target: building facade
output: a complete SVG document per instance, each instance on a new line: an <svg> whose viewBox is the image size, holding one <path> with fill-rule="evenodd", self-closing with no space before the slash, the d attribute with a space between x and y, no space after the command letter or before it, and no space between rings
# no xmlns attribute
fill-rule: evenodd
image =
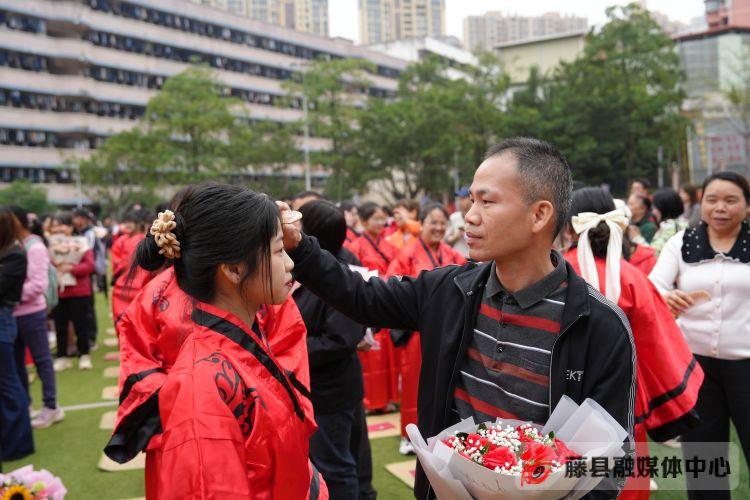
<svg viewBox="0 0 750 500"><path fill-rule="evenodd" d="M574 60L583 53L585 46L585 40L586 30L559 35L550 35L534 39L502 43L495 46L494 50L499 56L501 62L510 79L511 89L522 87L527 80L532 67L537 67L542 75L546 75L562 62L569 62Z"/></svg>
<svg viewBox="0 0 750 500"><path fill-rule="evenodd" d="M378 44L413 38L422 38L426 37L439 38L444 37L446 33L445 22L445 0L359 0L360 43L367 45Z"/></svg>
<svg viewBox="0 0 750 500"><path fill-rule="evenodd" d="M329 36L328 0L189 0L194 3L209 6L260 21L322 36Z"/></svg>
<svg viewBox="0 0 750 500"><path fill-rule="evenodd" d="M51 202L66 204L76 202L75 172L68 168L68 160L84 157L101 145L108 136L135 126L149 99L155 95L169 77L186 69L195 61L209 65L228 92L244 101L252 119L290 122L302 119L302 99L288 99L281 83L303 69L306 63L317 58L364 58L376 68L370 78L369 96L384 97L396 94L398 74L408 66L406 61L348 43L286 29L180 0L0 0L0 185L21 177L46 186ZM306 145L312 150L329 147L326 139L312 137ZM302 178L303 166L292 166L284 175ZM319 171L313 181L320 183L327 175Z"/></svg>
<svg viewBox="0 0 750 500"><path fill-rule="evenodd" d="M484 49L489 50L501 43L534 39L553 35L584 31L588 29L588 22L586 18L556 13L547 13L540 16L523 16L512 14L507 14L497 11L491 11L481 16L469 16L464 19L464 44L470 50Z"/></svg>
<svg viewBox="0 0 750 500"><path fill-rule="evenodd" d="M685 83L687 97L683 108L693 124L688 131L688 155L690 168L689 177L691 182L700 182L717 170L734 170L746 175L750 175L750 116L742 117L726 100L726 92L733 87L747 88L750 83L750 27L731 27L725 26L676 37L675 39L686 78ZM750 90L746 96L750 99Z"/></svg>
<svg viewBox="0 0 750 500"><path fill-rule="evenodd" d="M414 63L422 61L430 57L436 57L443 61L448 67L448 77L455 79L467 77L467 69L478 64L478 60L471 52L444 41L429 37L400 40L381 44L369 45L370 49L382 52L394 57Z"/></svg>

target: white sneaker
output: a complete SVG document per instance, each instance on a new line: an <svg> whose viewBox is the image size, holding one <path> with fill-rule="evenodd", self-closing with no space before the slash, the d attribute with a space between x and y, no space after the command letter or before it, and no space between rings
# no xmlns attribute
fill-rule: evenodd
<svg viewBox="0 0 750 500"><path fill-rule="evenodd" d="M72 367L72 360L68 357L59 357L54 362L54 372L60 372L66 370Z"/></svg>
<svg viewBox="0 0 750 500"><path fill-rule="evenodd" d="M41 412L41 410L35 410L33 409L33 405L29 405L29 415L32 420L38 417Z"/></svg>
<svg viewBox="0 0 750 500"><path fill-rule="evenodd" d="M43 407L38 416L32 420L31 424L34 429L40 429L47 428L56 423L60 422L64 419L65 415L64 411L59 407L55 409L51 409L46 407Z"/></svg>
<svg viewBox="0 0 750 500"><path fill-rule="evenodd" d="M92 365L91 359L89 355L81 355L79 359L79 363L78 366L80 370L89 370L93 368L93 363Z"/></svg>
<svg viewBox="0 0 750 500"><path fill-rule="evenodd" d="M412 444L408 438L402 437L400 442L399 449L399 453L403 455L415 455L414 449Z"/></svg>

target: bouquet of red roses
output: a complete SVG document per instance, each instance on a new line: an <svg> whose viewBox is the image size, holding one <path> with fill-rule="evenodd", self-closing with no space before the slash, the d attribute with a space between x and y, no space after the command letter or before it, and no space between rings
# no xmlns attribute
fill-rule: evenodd
<svg viewBox="0 0 750 500"><path fill-rule="evenodd" d="M501 422L480 424L474 433L457 432L452 436L441 440L443 444L456 451L461 456L497 473L521 477L521 484L538 484L544 481L549 475L562 469L569 460L580 458L580 455L569 449L562 440L556 438L553 431L544 434L536 427L527 423L515 427Z"/></svg>
<svg viewBox="0 0 750 500"><path fill-rule="evenodd" d="M520 421L499 419L477 425L470 417L425 441L414 424L406 427L418 458L438 499L487 500L518 498L553 499L564 497L579 498L595 487L602 479L585 473L572 475L566 469L568 461L585 461L584 471L590 469L591 457L618 457L624 454L622 444L629 434L599 405L589 398L580 406L564 395L544 426Z"/></svg>

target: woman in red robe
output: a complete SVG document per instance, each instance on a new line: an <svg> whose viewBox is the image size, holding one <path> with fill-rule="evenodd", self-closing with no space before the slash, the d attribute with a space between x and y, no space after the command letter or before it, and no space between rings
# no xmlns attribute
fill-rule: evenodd
<svg viewBox="0 0 750 500"><path fill-rule="evenodd" d="M450 265L461 265L467 262L464 257L444 242L449 216L446 210L442 205L435 203L424 207L420 214L421 232L419 237L407 243L390 265L387 272L388 276L398 275L416 277L420 272ZM414 453L407 436L405 429L408 424L417 422L417 398L421 360L420 336L418 332L401 332L393 331L397 364L401 382L401 437L400 453L405 454Z"/></svg>
<svg viewBox="0 0 750 500"><path fill-rule="evenodd" d="M124 461L146 445L146 489L148 498L328 498L325 485L308 460L308 441L315 429L311 406L305 396L310 381L295 376L302 359L307 360L303 327L278 335L273 343L262 327L279 321L262 308L261 304L286 304L291 286L291 261L283 250L278 208L265 196L234 186L211 184L189 188L175 212L160 213L158 234L146 238L138 253L138 264L150 271L173 266L145 287L123 317L123 362L120 412L115 432L106 452L117 461ZM137 330L149 324L165 330L145 333Z"/></svg>
<svg viewBox="0 0 750 500"><path fill-rule="evenodd" d="M627 219L620 211L616 211L611 195L600 188L584 188L573 192L572 218L568 227L574 245L564 256L584 279L622 309L631 324L637 357L637 385L635 427L636 456L648 456L647 433L653 440L661 442L674 438L698 424L699 418L694 409L704 374L691 352L667 305L658 291L643 273L622 258L623 231L627 226ZM618 498L633 499L649 499L649 477L629 478L624 491Z"/></svg>
<svg viewBox="0 0 750 500"><path fill-rule="evenodd" d="M386 409L391 401L397 401L398 394L397 383L394 379L395 367L393 348L389 330L383 329L373 333L377 345L367 351L360 351L359 355L363 370L365 393L365 407L368 412L381 411ZM363 228L363 232L348 248L360 261L362 265L372 271L377 271L379 276L384 277L390 263L396 255L396 249L381 236L386 220L386 213L381 207L374 203L365 203L359 209L359 215Z"/></svg>
<svg viewBox="0 0 750 500"><path fill-rule="evenodd" d="M129 212L122 221L126 231L113 243L111 250L112 275L112 310L115 327L119 333L119 321L122 315L140 290L155 275L138 267L133 268L132 264L134 260L137 247L145 238L153 216L147 211L141 209Z"/></svg>

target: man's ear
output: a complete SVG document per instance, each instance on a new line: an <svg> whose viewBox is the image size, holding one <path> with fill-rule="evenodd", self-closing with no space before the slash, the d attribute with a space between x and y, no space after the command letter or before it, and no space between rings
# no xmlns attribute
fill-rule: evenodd
<svg viewBox="0 0 750 500"><path fill-rule="evenodd" d="M551 222L554 218L556 216L554 207L551 202L544 200L540 200L533 203L530 207L530 212L532 219L532 233L538 233L544 230Z"/></svg>

